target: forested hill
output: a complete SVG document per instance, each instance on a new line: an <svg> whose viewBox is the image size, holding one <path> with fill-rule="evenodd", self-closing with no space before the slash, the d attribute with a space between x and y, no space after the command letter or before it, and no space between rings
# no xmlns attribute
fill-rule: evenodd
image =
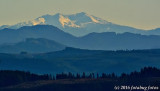
<svg viewBox="0 0 160 91"><path fill-rule="evenodd" d="M101 72L111 73L113 72L117 74L132 72L132 71L137 70L146 66L150 66L160 68L160 51L159 49L145 50L130 50L122 51L124 50L114 51L100 51L86 50L71 48L67 48L64 50L55 52L36 54L29 54L25 53L19 54L0 54L0 69L9 70L18 70L29 71L34 73L43 74L47 73L48 74L58 73L65 72L80 73L84 72L89 73L98 73L96 72L103 73Z"/></svg>

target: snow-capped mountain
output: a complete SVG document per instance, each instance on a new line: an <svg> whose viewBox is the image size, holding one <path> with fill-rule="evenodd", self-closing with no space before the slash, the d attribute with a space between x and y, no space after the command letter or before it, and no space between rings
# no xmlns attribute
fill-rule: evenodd
<svg viewBox="0 0 160 91"><path fill-rule="evenodd" d="M145 32L139 29L136 29L131 27L118 25L107 21L100 18L96 17L92 15L87 14L83 12L80 13L68 15L64 15L59 13L54 15L46 15L42 16L30 21L26 22L19 23L15 25L10 26L6 25L5 26L1 26L0 29L9 28L13 29L17 29L23 26L30 26L42 24L47 25L52 25L57 27L64 31L76 36L81 36L94 32L100 33L103 32L111 32L122 33L126 32L137 33L143 33Z"/></svg>

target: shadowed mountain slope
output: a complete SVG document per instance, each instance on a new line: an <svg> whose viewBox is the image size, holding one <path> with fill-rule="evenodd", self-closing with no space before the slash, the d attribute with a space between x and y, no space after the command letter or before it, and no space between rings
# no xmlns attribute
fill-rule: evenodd
<svg viewBox="0 0 160 91"><path fill-rule="evenodd" d="M36 39L32 38L29 38L25 40L25 41L10 45L1 45L0 48L0 52L3 53L18 53L22 52L33 53L43 53L53 51L57 51L65 49L65 46L56 42L52 40L49 40L41 38Z"/></svg>

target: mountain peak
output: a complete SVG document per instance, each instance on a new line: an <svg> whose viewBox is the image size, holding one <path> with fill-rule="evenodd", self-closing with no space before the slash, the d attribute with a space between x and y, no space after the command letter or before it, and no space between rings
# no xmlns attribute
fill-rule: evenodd
<svg viewBox="0 0 160 91"><path fill-rule="evenodd" d="M17 29L24 26L42 25L52 25L57 27L63 30L63 29L67 27L76 28L82 28L88 25L96 23L103 24L105 24L101 21L105 21L101 19L94 16L88 14L84 12L82 12L78 13L69 15L65 15L60 13L54 14L56 15L51 15L47 14L42 16L30 21L18 23L18 24L11 26L1 26L0 29L3 28L1 29L8 28Z"/></svg>
<svg viewBox="0 0 160 91"><path fill-rule="evenodd" d="M137 33L143 33L143 31L138 31L141 29L137 29L130 27L124 26L112 23L97 17L93 15L88 14L84 12L81 12L79 13L67 15L59 13L58 13L54 15L48 15L48 14L37 18L33 20L27 22L23 22L10 26L1 26L0 29L9 28L13 29L17 29L24 26L42 25L52 25L64 31L65 32L69 33L76 36L83 36L93 32L101 33L102 32L111 32L122 33L126 32Z"/></svg>
<svg viewBox="0 0 160 91"><path fill-rule="evenodd" d="M63 16L63 14L59 13L57 13L53 16Z"/></svg>

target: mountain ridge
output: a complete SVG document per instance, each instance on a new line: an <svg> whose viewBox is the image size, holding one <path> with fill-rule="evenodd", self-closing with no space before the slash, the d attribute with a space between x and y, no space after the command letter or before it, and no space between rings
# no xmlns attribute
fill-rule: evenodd
<svg viewBox="0 0 160 91"><path fill-rule="evenodd" d="M27 38L42 38L52 40L69 47L79 48L83 49L96 50L118 50L143 49L151 49L160 48L160 42L159 44L160 36L156 35L148 35L136 34L128 32L122 33L109 32L95 33L93 32L84 36L80 37L76 37L59 29L58 28L51 25L37 25L35 26L26 26L22 27L19 29L8 29L0 30L0 44L12 43L11 44L20 42L26 39Z"/></svg>

